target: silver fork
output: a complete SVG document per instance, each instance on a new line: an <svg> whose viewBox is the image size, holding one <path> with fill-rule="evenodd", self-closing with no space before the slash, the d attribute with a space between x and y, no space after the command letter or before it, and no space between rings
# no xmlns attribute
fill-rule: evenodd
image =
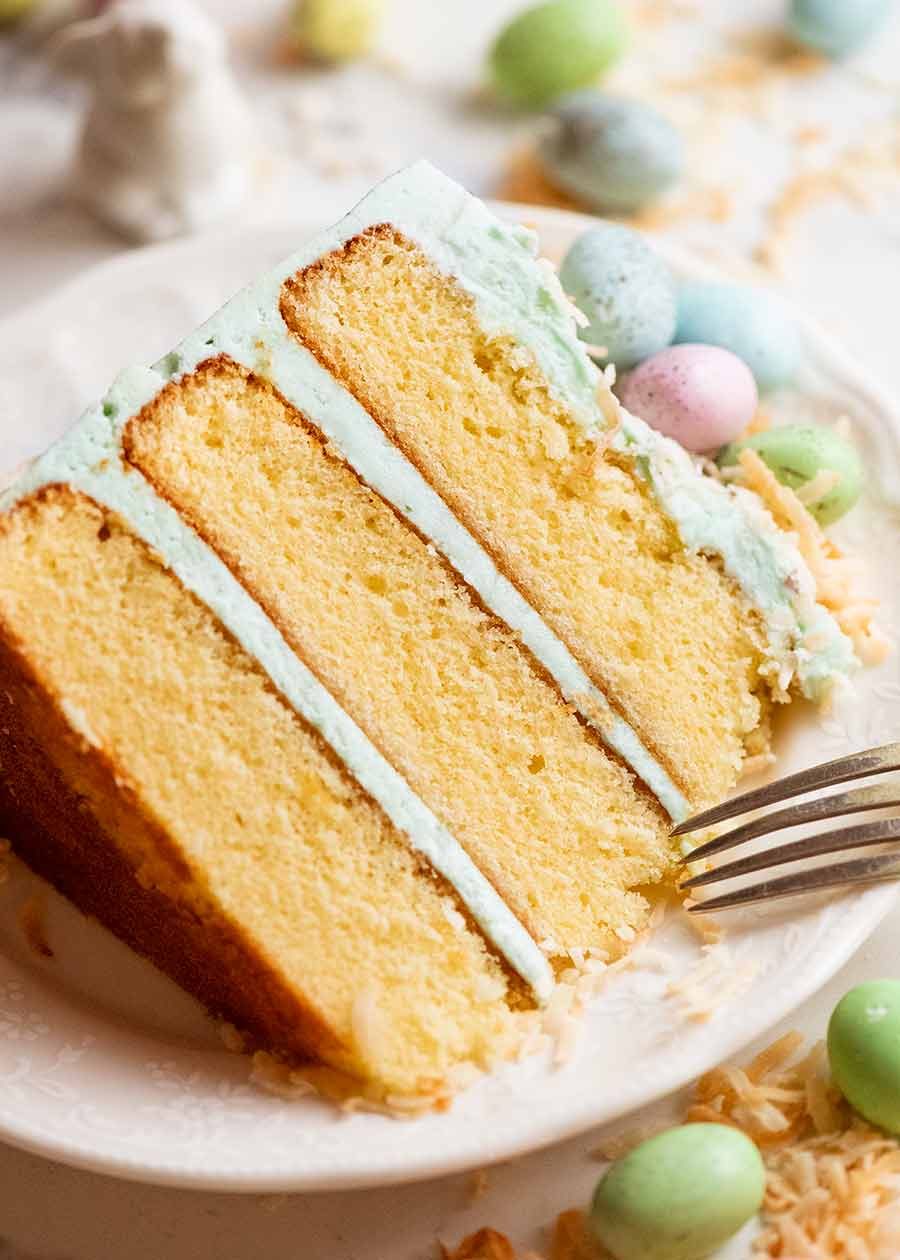
<svg viewBox="0 0 900 1260"><path fill-rule="evenodd" d="M685 835L748 812L770 806L810 792L900 768L900 741L819 765L730 799L677 825L671 835ZM900 780L822 796L783 808L740 825L684 855L684 864L703 860L765 835L803 824L830 820L869 810L900 806ZM827 865L809 867L792 874L767 879L688 906L691 913L701 913L820 890L882 881L900 877L900 845L892 851L870 854ZM683 880L681 889L690 890L754 872L833 853L841 853L900 840L900 816L820 832L751 855Z"/></svg>

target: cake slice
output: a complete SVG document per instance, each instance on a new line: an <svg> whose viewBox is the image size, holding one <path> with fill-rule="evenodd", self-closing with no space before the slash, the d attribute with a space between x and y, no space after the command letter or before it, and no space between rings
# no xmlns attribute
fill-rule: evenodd
<svg viewBox="0 0 900 1260"><path fill-rule="evenodd" d="M614 958L647 920L650 893L672 870L671 820L727 792L775 694L816 693L854 662L850 645L823 607L793 542L754 501L701 476L681 450L623 413L577 339L572 311L525 230L508 227L425 163L381 184L347 219L239 295L153 369L134 369L13 487L0 504L0 708L7 737L0 758L0 828L33 867L220 1014L282 1057L323 1062L371 1096L443 1097L461 1072L513 1051L561 967L586 954Z"/></svg>

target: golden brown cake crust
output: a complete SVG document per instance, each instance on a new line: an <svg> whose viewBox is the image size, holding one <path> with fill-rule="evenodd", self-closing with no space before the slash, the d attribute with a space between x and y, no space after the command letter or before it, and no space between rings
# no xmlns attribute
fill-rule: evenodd
<svg viewBox="0 0 900 1260"><path fill-rule="evenodd" d="M336 1044L334 1036L254 950L237 925L218 914L202 918L160 890L144 886L86 800L69 785L72 780L91 784L92 792L107 805L118 826L152 835L153 847L167 858L176 884L183 864L164 832L140 811L139 803L107 756L75 736L58 704L29 664L24 646L17 643L0 620L0 727L4 732L0 786L0 833L11 841L14 851L36 872L66 895L82 912L91 915L215 1013L226 1018L267 1046L275 1046L298 1058L319 1057L324 1047ZM67 489L56 487L42 493L69 496Z"/></svg>

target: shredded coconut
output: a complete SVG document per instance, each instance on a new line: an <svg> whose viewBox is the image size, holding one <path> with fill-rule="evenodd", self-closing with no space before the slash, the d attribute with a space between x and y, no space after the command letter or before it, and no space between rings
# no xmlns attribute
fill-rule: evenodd
<svg viewBox="0 0 900 1260"><path fill-rule="evenodd" d="M900 1252L900 1142L873 1129L853 1114L828 1079L825 1045L819 1043L798 1059L803 1042L801 1034L792 1031L769 1046L744 1068L727 1065L713 1069L700 1079L684 1121L729 1124L744 1131L759 1147L766 1167L766 1189L759 1231L752 1244L755 1256L781 1260L896 1260ZM558 1216L547 1260L600 1260L590 1240L583 1211L573 1210ZM443 1250L444 1260L525 1260L530 1253L517 1251L505 1236L485 1229L465 1240L456 1251ZM657 1127L623 1134L592 1154L603 1161L618 1158L661 1129Z"/></svg>
<svg viewBox="0 0 900 1260"><path fill-rule="evenodd" d="M818 601L831 611L841 628L850 638L861 661L869 666L884 660L891 650L891 641L874 621L878 602L860 594L857 588L859 568L856 562L843 554L833 541L829 540L795 491L780 482L755 450L748 447L742 450L739 458L743 485L761 498L779 525L795 534L799 550L815 581Z"/></svg>
<svg viewBox="0 0 900 1260"><path fill-rule="evenodd" d="M750 959L737 964L729 947L718 940L701 946L702 959L683 976L668 985L667 994L678 1001L684 1018L697 1022L705 1022L713 1018L717 1010L748 989L759 972L758 960Z"/></svg>

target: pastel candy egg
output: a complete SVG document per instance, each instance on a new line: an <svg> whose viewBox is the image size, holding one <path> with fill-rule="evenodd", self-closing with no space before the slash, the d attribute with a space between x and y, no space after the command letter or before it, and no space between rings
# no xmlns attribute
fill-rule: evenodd
<svg viewBox="0 0 900 1260"><path fill-rule="evenodd" d="M386 6L386 0L298 0L293 17L293 33L304 50L313 56L327 61L340 62L363 56L370 51L375 41Z"/></svg>
<svg viewBox="0 0 900 1260"><path fill-rule="evenodd" d="M604 358L624 371L669 344L675 331L676 309L675 282L667 265L637 232L617 224L601 223L581 236L569 250L560 268L560 279L564 289L587 318L588 324L579 330L581 338L591 345L605 350Z"/></svg>
<svg viewBox="0 0 900 1260"><path fill-rule="evenodd" d="M713 344L731 351L744 361L753 373L759 389L764 392L788 385L794 379L801 356L801 341L795 322L778 299L764 290L735 284L714 282L689 282L680 286L678 296L678 313L675 342Z"/></svg>
<svg viewBox="0 0 900 1260"><path fill-rule="evenodd" d="M621 11L614 0L548 0L515 17L501 32L491 50L490 68L497 93L515 105L540 107L569 92L592 83L620 57L627 42L627 28Z"/></svg>
<svg viewBox="0 0 900 1260"><path fill-rule="evenodd" d="M551 182L597 211L632 211L654 200L681 175L684 163L684 146L679 132L662 114L646 104L586 90L566 97L558 104L539 145L539 156Z"/></svg>
<svg viewBox="0 0 900 1260"><path fill-rule="evenodd" d="M728 1241L760 1209L765 1187L765 1170L757 1148L742 1132L729 1126L716 1124L689 1124L668 1130L650 1139L613 1164L597 1186L591 1206L590 1223L595 1238L617 1260L700 1260Z"/></svg>
<svg viewBox="0 0 900 1260"><path fill-rule="evenodd" d="M900 1135L900 981L888 979L863 983L850 990L837 1005L830 1019L827 1037L828 1052L833 1078L846 1099L869 1123Z"/></svg>
<svg viewBox="0 0 900 1260"><path fill-rule="evenodd" d="M815 425L787 425L758 433L743 441L731 445L718 456L720 465L736 464L741 450L747 447L754 449L782 484L796 490L812 482L821 473L834 475L823 480L822 494L805 504L821 525L828 525L847 513L858 501L864 485L863 465L855 448L831 428Z"/></svg>
<svg viewBox="0 0 900 1260"><path fill-rule="evenodd" d="M849 55L866 42L886 19L891 9L891 0L790 0L787 22L789 33L801 43L836 59Z"/></svg>
<svg viewBox="0 0 900 1260"><path fill-rule="evenodd" d="M756 411L758 395L753 376L746 364L729 351L714 346L687 344L669 347L648 359L625 377L619 392L623 405L653 428L676 440L688 450L697 453L712 451L733 440L748 426Z"/></svg>

